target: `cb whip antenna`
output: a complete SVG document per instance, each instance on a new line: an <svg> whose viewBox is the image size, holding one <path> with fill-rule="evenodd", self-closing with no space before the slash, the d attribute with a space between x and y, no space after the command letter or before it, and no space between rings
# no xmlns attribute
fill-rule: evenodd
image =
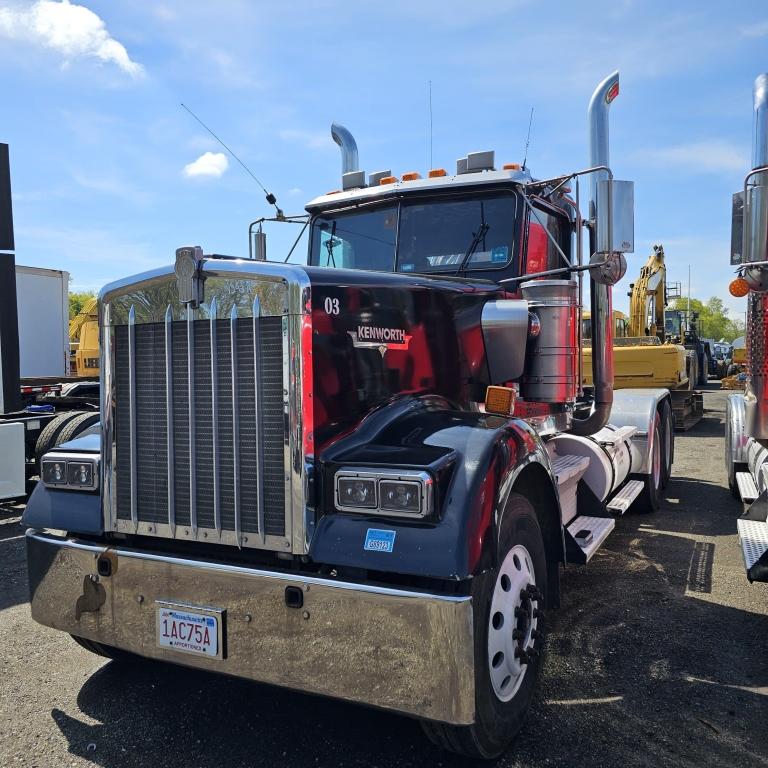
<svg viewBox="0 0 768 768"><path fill-rule="evenodd" d="M265 194L267 203L275 207L277 219L284 219L284 214L277 204L276 196L268 191L262 183L245 163L236 155L234 151L223 142L194 112L182 102L181 107L185 109L242 167L248 174L255 181Z"/></svg>
<svg viewBox="0 0 768 768"><path fill-rule="evenodd" d="M532 106L530 114L528 130L525 146L524 157L522 165L522 169L526 169L527 155L530 142L531 128L534 109Z"/></svg>

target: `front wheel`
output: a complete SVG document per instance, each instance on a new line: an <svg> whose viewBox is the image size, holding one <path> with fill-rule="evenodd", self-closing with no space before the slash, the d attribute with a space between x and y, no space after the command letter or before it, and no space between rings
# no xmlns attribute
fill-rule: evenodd
<svg viewBox="0 0 768 768"><path fill-rule="evenodd" d="M704 354L702 360L702 364L699 371L700 379L699 383L703 386L708 383L709 373L709 363L708 358L706 354Z"/></svg>
<svg viewBox="0 0 768 768"><path fill-rule="evenodd" d="M521 728L532 697L539 671L544 637L544 612L547 571L543 539L535 512L526 497L512 493L507 503L500 536L498 562L493 570L474 577L472 589L474 628L475 673L475 723L469 727L422 721L423 732L436 744L444 749L473 758L490 759L497 757L509 746Z"/></svg>

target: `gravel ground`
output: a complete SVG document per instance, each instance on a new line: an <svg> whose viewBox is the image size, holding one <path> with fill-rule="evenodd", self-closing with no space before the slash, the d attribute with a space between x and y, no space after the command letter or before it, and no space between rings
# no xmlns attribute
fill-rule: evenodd
<svg viewBox="0 0 768 768"><path fill-rule="evenodd" d="M551 616L548 651L539 692L524 730L509 753L496 764L502 766L768 766L768 585L747 583L734 527L742 507L729 496L723 466L723 418L726 393L711 389L705 397L705 420L678 440L674 473L663 508L655 516L626 515L588 568L569 567L564 577L562 608ZM20 507L0 509L0 766L190 766L366 766L460 766L468 762L437 751L424 740L417 723L401 717L259 685L155 663L125 666L90 655L62 634L35 624L29 617Z"/></svg>

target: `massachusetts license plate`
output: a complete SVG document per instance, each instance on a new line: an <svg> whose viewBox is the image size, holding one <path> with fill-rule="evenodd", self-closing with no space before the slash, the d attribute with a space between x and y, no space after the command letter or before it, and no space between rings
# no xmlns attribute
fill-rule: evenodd
<svg viewBox="0 0 768 768"><path fill-rule="evenodd" d="M205 611L199 608L168 604L157 604L157 634L159 646L182 652L221 658L221 613L217 611Z"/></svg>

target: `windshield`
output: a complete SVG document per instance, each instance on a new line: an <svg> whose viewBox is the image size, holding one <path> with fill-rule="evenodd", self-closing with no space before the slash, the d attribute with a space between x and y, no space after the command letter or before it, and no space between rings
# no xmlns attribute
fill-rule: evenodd
<svg viewBox="0 0 768 768"><path fill-rule="evenodd" d="M518 200L513 194L480 198L423 202L405 201L385 207L322 215L313 219L310 264L327 267L423 273L456 273L461 268L470 270L503 268L509 264L514 250L514 235Z"/></svg>
<svg viewBox="0 0 768 768"><path fill-rule="evenodd" d="M665 314L665 334L668 336L672 336L681 337L681 316L676 312L667 311Z"/></svg>

